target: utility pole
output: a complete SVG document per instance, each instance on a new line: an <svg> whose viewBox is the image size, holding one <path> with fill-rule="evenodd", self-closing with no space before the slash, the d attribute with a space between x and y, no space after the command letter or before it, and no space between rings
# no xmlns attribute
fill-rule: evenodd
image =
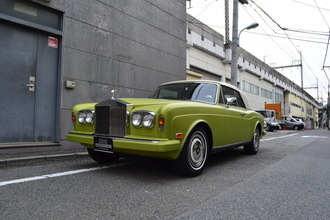
<svg viewBox="0 0 330 220"><path fill-rule="evenodd" d="M303 72L302 57L302 53L303 52L299 51L300 57L300 64L296 64L284 66L273 67L273 69L288 68L296 67L300 67L301 73L301 106L303 106L304 93L303 82ZM301 116L303 116L303 111L301 111Z"/></svg>
<svg viewBox="0 0 330 220"><path fill-rule="evenodd" d="M303 85L303 72L302 57L302 53L303 52L299 51L300 57L300 64L295 64L283 66L273 67L273 69L280 69L289 68L296 67L300 67L301 71L301 91L303 96L303 90L304 92Z"/></svg>
<svg viewBox="0 0 330 220"><path fill-rule="evenodd" d="M231 84L237 87L237 71L238 51L238 5L239 1L241 4L248 4L248 1L246 0L233 0L233 18L232 37L232 42L231 47L232 51L231 58Z"/></svg>
<svg viewBox="0 0 330 220"><path fill-rule="evenodd" d="M225 0L224 4L225 2L225 45L228 45L230 43L229 36L229 0Z"/></svg>
<svg viewBox="0 0 330 220"><path fill-rule="evenodd" d="M300 56L300 60L301 68L300 67L301 71L301 82L302 96L303 96L304 87L303 86L303 72L302 57L302 53L303 52L299 51Z"/></svg>

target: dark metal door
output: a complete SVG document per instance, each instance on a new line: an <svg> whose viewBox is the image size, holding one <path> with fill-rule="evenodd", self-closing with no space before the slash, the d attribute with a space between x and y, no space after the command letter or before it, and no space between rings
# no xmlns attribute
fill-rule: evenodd
<svg viewBox="0 0 330 220"><path fill-rule="evenodd" d="M58 48L48 47L48 35L43 33L4 23L0 23L0 116L0 143L35 142L54 142L56 138L56 110L57 102L56 97L58 58Z"/></svg>

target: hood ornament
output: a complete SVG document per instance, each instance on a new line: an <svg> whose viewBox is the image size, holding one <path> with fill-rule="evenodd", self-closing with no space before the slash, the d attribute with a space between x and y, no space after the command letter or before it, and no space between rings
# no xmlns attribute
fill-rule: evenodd
<svg viewBox="0 0 330 220"><path fill-rule="evenodd" d="M111 100L116 100L115 96L115 92L116 94L117 90L111 90L112 95Z"/></svg>

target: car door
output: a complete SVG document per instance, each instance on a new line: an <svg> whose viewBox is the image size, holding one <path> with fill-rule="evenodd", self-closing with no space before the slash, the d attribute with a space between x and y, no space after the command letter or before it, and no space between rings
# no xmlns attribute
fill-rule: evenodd
<svg viewBox="0 0 330 220"><path fill-rule="evenodd" d="M223 145L228 145L238 143L245 142L249 140L249 135L251 132L251 127L249 117L249 110L246 109L242 98L239 92L232 88L226 86L222 86L223 97L226 108L223 110L225 131L224 140L222 141Z"/></svg>
<svg viewBox="0 0 330 220"><path fill-rule="evenodd" d="M287 129L292 129L295 124L294 120L290 117L285 117L285 125Z"/></svg>

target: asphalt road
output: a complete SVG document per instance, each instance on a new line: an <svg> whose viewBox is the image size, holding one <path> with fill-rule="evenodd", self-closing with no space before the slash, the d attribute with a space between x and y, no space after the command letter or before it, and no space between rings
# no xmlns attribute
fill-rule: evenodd
<svg viewBox="0 0 330 220"><path fill-rule="evenodd" d="M186 178L178 176L171 168L167 161L137 158L125 159L114 165L108 165L101 167L88 158L56 161L25 165L0 168L0 219L134 219L315 219L330 219L330 132L326 130L309 130L296 132L279 132L269 133L262 141L259 153L253 156L244 155L241 147L237 149L212 155L203 174L195 178Z"/></svg>

